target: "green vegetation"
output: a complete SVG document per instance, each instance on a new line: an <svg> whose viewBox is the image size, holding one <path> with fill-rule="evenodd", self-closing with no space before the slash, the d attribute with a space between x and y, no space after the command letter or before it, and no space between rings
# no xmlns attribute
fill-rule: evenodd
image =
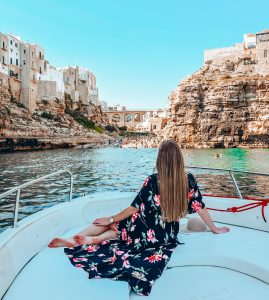
<svg viewBox="0 0 269 300"><path fill-rule="evenodd" d="M65 114L66 113L73 117L74 120L85 128L94 130L99 133L103 133L104 132L104 128L102 126L98 125L97 125L91 120L90 120L80 112L77 110L71 110L70 108L66 108L65 110Z"/></svg>
<svg viewBox="0 0 269 300"><path fill-rule="evenodd" d="M107 130L109 132L113 132L117 131L117 128L113 125L112 125L109 124L105 126L105 130Z"/></svg>
<svg viewBox="0 0 269 300"><path fill-rule="evenodd" d="M54 120L55 119L55 115L50 112L43 111L40 115L40 117L45 118L50 120Z"/></svg>
<svg viewBox="0 0 269 300"><path fill-rule="evenodd" d="M86 128L91 129L95 129L95 123L91 120L90 120L81 113L80 112L76 110L72 110L68 108L65 110L65 114L66 113L73 117L74 120L81 125Z"/></svg>

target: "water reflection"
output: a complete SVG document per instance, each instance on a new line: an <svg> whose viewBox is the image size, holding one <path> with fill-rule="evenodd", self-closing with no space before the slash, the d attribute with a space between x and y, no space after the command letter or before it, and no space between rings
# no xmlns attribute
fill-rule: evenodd
<svg viewBox="0 0 269 300"><path fill-rule="evenodd" d="M0 154L0 193L13 187L33 179L58 170L69 169L74 173L74 197L78 197L82 194L106 191L131 191L139 189L144 179L153 172L158 149L131 149L107 148L105 149L66 149L49 151L27 152L8 154ZM206 150L184 150L186 165L195 166L232 169L269 173L269 149L210 149ZM36 184L23 190L21 194L20 218L54 204L68 199L69 177L61 175ZM205 171L191 171L196 174L202 192L220 195L229 195L238 196L231 180L227 173L219 172L205 173ZM269 191L268 178L256 176L250 176L242 173L235 175L244 196L269 197ZM15 198L15 194L0 200L0 230L12 224ZM214 158L217 153L220 158Z"/></svg>

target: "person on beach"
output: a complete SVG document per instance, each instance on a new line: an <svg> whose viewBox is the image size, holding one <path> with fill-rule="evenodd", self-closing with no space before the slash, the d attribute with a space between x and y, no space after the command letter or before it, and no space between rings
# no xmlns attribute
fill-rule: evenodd
<svg viewBox="0 0 269 300"><path fill-rule="evenodd" d="M216 227L212 221L207 211L195 179L191 173L185 174L183 156L176 142L170 140L162 142L160 146L156 164L157 174L150 175L145 181L141 189L129 207L114 216L99 218L94 221L92 225L70 238L66 239L57 238L52 240L48 247L66 247L64 251L72 264L76 267L84 269L89 274L89 278L107 278L118 280L127 281L134 292L141 295L149 295L153 284L161 275L175 249L179 243L177 236L179 232L179 220L189 213L198 213L202 219L214 233L224 233L230 230L226 227Z"/></svg>

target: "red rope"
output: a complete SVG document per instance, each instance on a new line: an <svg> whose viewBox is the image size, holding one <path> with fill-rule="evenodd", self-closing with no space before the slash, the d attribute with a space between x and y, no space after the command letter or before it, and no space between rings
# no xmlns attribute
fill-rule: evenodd
<svg viewBox="0 0 269 300"><path fill-rule="evenodd" d="M257 200L257 202L250 203L240 206L228 208L225 210L226 209L208 208L206 209L216 211L222 212L226 212L233 213L242 212L248 210L253 209L257 207L261 206L261 210L262 216L264 221L267 222L265 216L265 210L264 212L265 206L267 206L269 203L269 199L265 199L267 200Z"/></svg>

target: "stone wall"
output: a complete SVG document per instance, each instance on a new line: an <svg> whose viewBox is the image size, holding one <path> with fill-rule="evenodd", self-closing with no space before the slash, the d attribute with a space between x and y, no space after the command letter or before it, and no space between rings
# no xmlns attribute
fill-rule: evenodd
<svg viewBox="0 0 269 300"><path fill-rule="evenodd" d="M57 85L56 81L39 80L38 83L37 94L38 96L37 101L41 102L39 101L42 99L55 100L55 95L57 95Z"/></svg>
<svg viewBox="0 0 269 300"><path fill-rule="evenodd" d="M258 76L255 72L255 67L252 65L247 66L243 65L243 61L236 63L228 61L224 63L207 64L191 76L181 82L174 92L171 93L169 106L167 112L169 120L161 134L163 139L170 138L176 139L179 144L183 147L197 148L236 147L269 147L269 77Z"/></svg>

